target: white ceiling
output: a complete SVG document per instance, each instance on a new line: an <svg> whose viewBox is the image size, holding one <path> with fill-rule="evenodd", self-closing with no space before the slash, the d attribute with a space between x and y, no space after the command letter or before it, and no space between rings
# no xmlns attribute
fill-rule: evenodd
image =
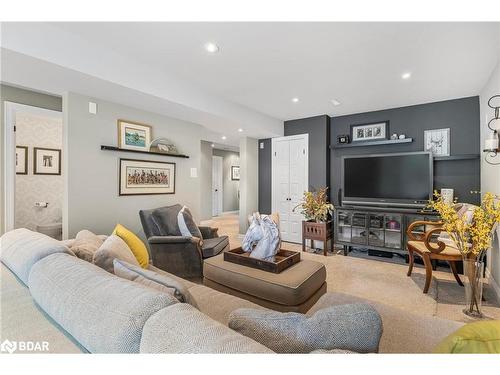
<svg viewBox="0 0 500 375"><path fill-rule="evenodd" d="M47 61L145 93L206 112L227 120L223 132L231 132L242 126L246 132L255 128L255 135L277 134L282 120L306 117L321 114L338 115L403 106L467 96L477 95L487 80L499 58L500 48L500 23L115 23L100 23L9 24L3 30L2 41L5 48ZM218 43L220 53L209 55L202 46L209 41ZM400 79L403 72L412 72L410 80ZM334 107L330 99L340 100L341 105ZM293 96L300 99L298 103L291 103Z"/></svg>

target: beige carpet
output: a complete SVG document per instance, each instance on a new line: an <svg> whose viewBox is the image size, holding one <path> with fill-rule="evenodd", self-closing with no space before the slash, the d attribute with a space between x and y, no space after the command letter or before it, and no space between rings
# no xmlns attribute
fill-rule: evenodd
<svg viewBox="0 0 500 375"><path fill-rule="evenodd" d="M443 271L434 271L431 286L427 295L422 293L425 277L425 270L416 264L411 278L406 276L407 264L396 264L375 259L363 259L350 256L336 255L325 256L306 251L302 256L325 264L327 272L328 291L338 291L369 299L428 316L436 316L459 321L471 321L462 312L464 301L464 290L455 281L451 273ZM202 223L219 228L219 234L225 234L229 236L231 249L240 246L241 238L238 233L238 216L234 214L225 214ZM483 311L488 319L500 319L500 306L496 301L492 290L485 284L485 298ZM283 247L290 250L301 251L301 246L297 244L284 243Z"/></svg>

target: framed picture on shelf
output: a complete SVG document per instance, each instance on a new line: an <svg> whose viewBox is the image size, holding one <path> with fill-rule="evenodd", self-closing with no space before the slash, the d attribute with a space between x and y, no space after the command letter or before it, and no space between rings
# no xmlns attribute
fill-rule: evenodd
<svg viewBox="0 0 500 375"><path fill-rule="evenodd" d="M442 129L424 130L424 151L430 151L435 156L450 156L450 128L446 128Z"/></svg>
<svg viewBox="0 0 500 375"><path fill-rule="evenodd" d="M16 170L16 174L23 175L29 174L28 173L28 147L24 146L16 146L15 165Z"/></svg>
<svg viewBox="0 0 500 375"><path fill-rule="evenodd" d="M176 164L170 162L148 161L144 160L126 159L120 158L119 177L119 196L130 195L146 195L169 194L175 194Z"/></svg>
<svg viewBox="0 0 500 375"><path fill-rule="evenodd" d="M240 166L232 166L231 169L231 180L235 181L239 181L240 179Z"/></svg>
<svg viewBox="0 0 500 375"><path fill-rule="evenodd" d="M380 122L364 124L351 125L351 136L352 142L379 140L386 139L389 131L388 126L390 121L383 121L385 122Z"/></svg>
<svg viewBox="0 0 500 375"><path fill-rule="evenodd" d="M56 149L46 148L34 147L33 152L33 174L38 175L61 175L61 149Z"/></svg>
<svg viewBox="0 0 500 375"><path fill-rule="evenodd" d="M118 128L118 148L145 151L149 151L149 147L151 143L152 137L152 130L151 126L143 124L125 120L118 120L117 124Z"/></svg>

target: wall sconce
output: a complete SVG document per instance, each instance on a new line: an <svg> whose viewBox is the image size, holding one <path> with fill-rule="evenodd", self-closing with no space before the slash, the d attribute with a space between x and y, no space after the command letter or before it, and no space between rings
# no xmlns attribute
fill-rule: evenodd
<svg viewBox="0 0 500 375"><path fill-rule="evenodd" d="M485 156L485 160L488 164L495 165L500 165L500 161L496 162L491 161L487 158L494 158L500 154L500 142L499 138L500 124L500 95L493 95L488 101L488 106L494 110L494 117L488 123L488 127L492 132L491 137L485 140L485 149L482 151L487 154Z"/></svg>

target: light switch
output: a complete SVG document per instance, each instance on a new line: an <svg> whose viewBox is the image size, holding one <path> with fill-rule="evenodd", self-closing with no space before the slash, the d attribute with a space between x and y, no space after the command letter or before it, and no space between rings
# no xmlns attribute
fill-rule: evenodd
<svg viewBox="0 0 500 375"><path fill-rule="evenodd" d="M197 178L197 168L191 168L190 171L190 177L193 178Z"/></svg>
<svg viewBox="0 0 500 375"><path fill-rule="evenodd" d="M89 113L93 114L97 114L97 104L93 102L89 102Z"/></svg>

